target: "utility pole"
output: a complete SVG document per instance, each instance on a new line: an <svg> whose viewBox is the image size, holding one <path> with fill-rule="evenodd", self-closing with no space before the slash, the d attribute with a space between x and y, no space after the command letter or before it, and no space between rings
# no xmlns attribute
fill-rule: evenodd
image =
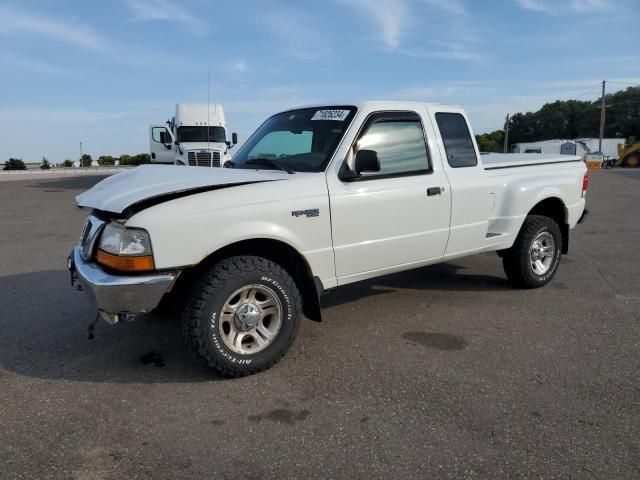
<svg viewBox="0 0 640 480"><path fill-rule="evenodd" d="M602 80L602 88L601 111L600 125L599 144L599 153L602 153L602 144L604 135L605 119L605 90L606 80Z"/></svg>
<svg viewBox="0 0 640 480"><path fill-rule="evenodd" d="M82 147L82 142L80 142L80 162L82 163L83 150Z"/></svg>
<svg viewBox="0 0 640 480"><path fill-rule="evenodd" d="M504 149L504 153L508 153L509 132L510 115L509 112L506 116L506 120L504 129L505 131L504 146L503 151Z"/></svg>

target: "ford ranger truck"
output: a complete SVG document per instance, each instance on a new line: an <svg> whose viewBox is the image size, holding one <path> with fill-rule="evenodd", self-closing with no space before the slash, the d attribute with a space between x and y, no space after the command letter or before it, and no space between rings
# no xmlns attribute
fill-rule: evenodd
<svg viewBox="0 0 640 480"><path fill-rule="evenodd" d="M552 279L569 247L570 232L583 216L588 179L584 162L578 156L521 154L480 155L464 109L454 106L413 102L382 101L361 103L311 106L284 111L268 118L238 151L226 168L206 169L145 165L107 178L77 197L77 205L91 209L79 242L68 259L68 267L98 308L99 316L113 324L166 304L180 305L184 336L196 356L225 377L251 374L269 368L285 355L296 335L301 317L320 321L320 296L329 290L358 281L490 251L499 253L508 279L516 288L541 288Z"/></svg>

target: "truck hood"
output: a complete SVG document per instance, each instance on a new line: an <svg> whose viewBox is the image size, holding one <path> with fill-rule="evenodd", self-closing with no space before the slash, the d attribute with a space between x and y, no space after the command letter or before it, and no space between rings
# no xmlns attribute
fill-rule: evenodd
<svg viewBox="0 0 640 480"><path fill-rule="evenodd" d="M119 214L136 205L156 204L177 197L216 189L267 181L289 180L293 175L278 171L272 171L220 168L206 168L160 165L143 165L106 178L90 189L75 198L79 207L87 207Z"/></svg>

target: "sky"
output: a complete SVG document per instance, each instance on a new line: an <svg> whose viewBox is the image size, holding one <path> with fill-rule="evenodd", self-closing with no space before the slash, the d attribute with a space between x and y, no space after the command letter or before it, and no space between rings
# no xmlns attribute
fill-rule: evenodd
<svg viewBox="0 0 640 480"><path fill-rule="evenodd" d="M640 82L640 0L232 0L112 0L108 2L59 0L0 0L0 163L12 156L32 163L45 156L54 163L79 158L79 141L92 157L149 152L148 126L171 118L179 101L207 101L209 70L211 99L224 106L229 131L237 131L241 142L269 115L293 106L321 102L354 102L360 100L391 99L452 103L466 107L475 131L481 133L502 128L507 112L532 111L555 99L597 100L601 81L606 78L611 92Z"/></svg>

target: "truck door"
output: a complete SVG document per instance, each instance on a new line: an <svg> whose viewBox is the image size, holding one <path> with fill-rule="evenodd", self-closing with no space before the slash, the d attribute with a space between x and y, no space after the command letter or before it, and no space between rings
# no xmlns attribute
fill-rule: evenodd
<svg viewBox="0 0 640 480"><path fill-rule="evenodd" d="M151 162L155 163L174 164L175 156L175 149L173 136L169 130L163 125L152 125L149 127L150 137L150 148Z"/></svg>
<svg viewBox="0 0 640 480"><path fill-rule="evenodd" d="M485 176L484 168L479 159L479 153L468 126L468 122L463 110L452 108L430 109L432 121L437 131L437 137L442 163L451 186L451 231L446 250L446 256L479 250L486 244L489 213L491 201L490 189Z"/></svg>
<svg viewBox="0 0 640 480"><path fill-rule="evenodd" d="M363 172L359 178L350 181L339 175L327 177L330 196L333 243L338 284L343 284L403 268L407 265L418 265L443 256L449 232L450 195L446 177L439 164L435 169L427 148L424 122L418 112L401 112L375 112L368 117L348 150L345 162L353 170L357 151L364 150L375 151L380 163L380 171Z"/></svg>

